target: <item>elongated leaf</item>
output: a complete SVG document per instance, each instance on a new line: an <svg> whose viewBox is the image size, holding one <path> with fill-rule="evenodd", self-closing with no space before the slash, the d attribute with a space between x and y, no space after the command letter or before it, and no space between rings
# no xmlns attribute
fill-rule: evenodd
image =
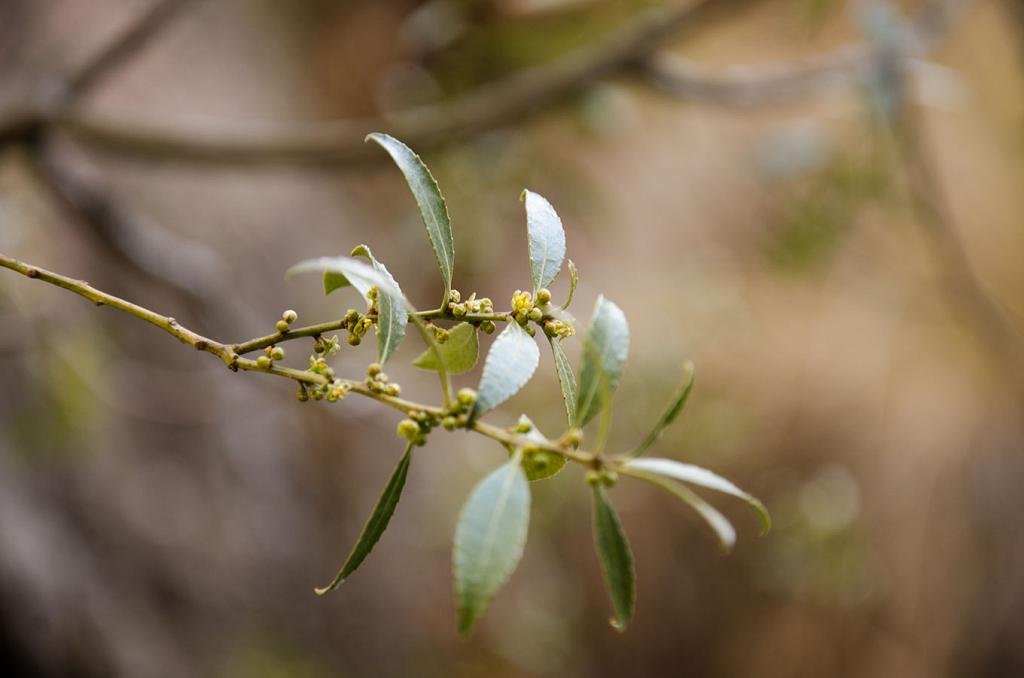
<svg viewBox="0 0 1024 678"><path fill-rule="evenodd" d="M463 322L457 325L448 332L447 340L438 346L448 372L452 374L459 374L472 370L478 360L479 344L477 328L471 324ZM415 360L414 365L422 369L438 371L440 367L434 351L430 347Z"/></svg>
<svg viewBox="0 0 1024 678"><path fill-rule="evenodd" d="M678 416L684 407L689 397L693 387L695 370L692 362L688 361L684 365L684 374L682 383L663 413L652 430L640 445L628 455L631 456L639 456L655 444L665 430Z"/></svg>
<svg viewBox="0 0 1024 678"><path fill-rule="evenodd" d="M631 459L622 466L626 469L646 472L668 477L684 482L731 495L748 503L756 512L761 522L762 534L768 532L771 526L771 518L765 506L757 499L726 479L704 468L667 459L655 458Z"/></svg>
<svg viewBox="0 0 1024 678"><path fill-rule="evenodd" d="M387 151L404 175L419 208L431 242L444 284L446 301L451 288L454 262L454 246L450 221L446 205L436 182L426 166L418 156L402 142L389 135L381 133L372 133L366 138L377 143Z"/></svg>
<svg viewBox="0 0 1024 678"><path fill-rule="evenodd" d="M547 287L559 272L566 252L565 236L561 221L551 204L542 196L525 189L520 196L525 204L527 214L528 240L532 279L535 293L538 289Z"/></svg>
<svg viewBox="0 0 1024 678"><path fill-rule="evenodd" d="M396 299L390 295L382 292L378 297L378 318L377 325L378 361L382 366L394 354L405 335L408 313L404 299ZM369 260L374 269L389 280L395 288L399 288L398 284L384 265L374 258L368 247L364 245L360 245L352 251L352 256L362 256Z"/></svg>
<svg viewBox="0 0 1024 678"><path fill-rule="evenodd" d="M487 356L478 390L478 395L474 411L474 417L492 409L509 398L521 389L531 378L539 363L539 350L533 338L514 321L509 323L505 329L492 344Z"/></svg>
<svg viewBox="0 0 1024 678"><path fill-rule="evenodd" d="M551 337L549 341L552 351L557 375L561 389L568 422L571 427L576 417L575 410L576 406L577 390L576 380L571 367L561 345L561 340Z"/></svg>
<svg viewBox="0 0 1024 678"><path fill-rule="evenodd" d="M321 272L332 275L334 280L344 279L366 297L373 286L379 290L377 331L378 343L378 362L385 363L397 349L404 335L410 311L414 311L395 280L383 265L375 259L366 245L359 245L352 252L353 256L361 256L369 260L369 264L353 258L343 257L324 257L302 261L289 269L288 275L306 272ZM328 283L325 276L325 288Z"/></svg>
<svg viewBox="0 0 1024 678"><path fill-rule="evenodd" d="M383 275L369 264L356 258L340 257L323 257L301 261L290 268L286 275L290 276L295 274L311 272L330 272L342 275L365 296L367 291L372 287L377 287L380 292L390 295L397 300L401 301L410 313L414 310L410 305L397 285L391 277Z"/></svg>
<svg viewBox="0 0 1024 678"><path fill-rule="evenodd" d="M579 272L574 262L570 258L568 261L568 268L570 276L570 290L566 301L561 307L567 310L573 298L579 282Z"/></svg>
<svg viewBox="0 0 1024 678"><path fill-rule="evenodd" d="M393 472L351 553L335 577L327 586L314 589L318 595L322 595L339 587L360 565L369 554L387 527L398 503L405 484L411 460L412 445L410 444Z"/></svg>
<svg viewBox="0 0 1024 678"><path fill-rule="evenodd" d="M530 499L529 485L520 466L521 454L517 452L509 462L486 476L475 488L461 511L455 536L453 559L459 633L466 636L498 590L508 579L521 558L526 539L529 519Z"/></svg>
<svg viewBox="0 0 1024 678"><path fill-rule="evenodd" d="M607 497L604 489L600 484L593 487L594 499L594 532L595 544L615 615L610 621L615 630L623 631L631 620L635 606L635 576L631 551L617 516Z"/></svg>
<svg viewBox="0 0 1024 678"><path fill-rule="evenodd" d="M585 339L576 409L575 426L583 426L609 405L623 370L629 347L629 327L624 315L618 306L601 296L597 300L589 329Z"/></svg>
<svg viewBox="0 0 1024 678"><path fill-rule="evenodd" d="M723 551L728 553L733 547L736 540L736 532L730 521L717 510L688 488L667 478L651 473L632 471L630 475L653 484L672 494L690 506L701 516L714 532Z"/></svg>

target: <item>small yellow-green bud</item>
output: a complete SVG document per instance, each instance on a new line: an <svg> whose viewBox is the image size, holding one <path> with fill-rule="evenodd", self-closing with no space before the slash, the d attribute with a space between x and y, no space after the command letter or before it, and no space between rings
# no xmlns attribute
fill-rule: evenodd
<svg viewBox="0 0 1024 678"><path fill-rule="evenodd" d="M335 372L332 367L327 366L322 370L322 374L328 379L333 380L335 376Z"/></svg>
<svg viewBox="0 0 1024 678"><path fill-rule="evenodd" d="M480 329L487 334L492 334L496 330L496 326L494 322L489 320L484 320L480 325Z"/></svg>
<svg viewBox="0 0 1024 678"><path fill-rule="evenodd" d="M582 432L578 429L574 428L566 433L562 440L566 444L575 448L580 445L582 438Z"/></svg>
<svg viewBox="0 0 1024 678"><path fill-rule="evenodd" d="M383 367L378 363L374 362L369 365L367 369L367 373L369 377L374 377L381 373Z"/></svg>
<svg viewBox="0 0 1024 678"><path fill-rule="evenodd" d="M275 325L276 331L283 333L289 330L289 324L283 320L279 320Z"/></svg>
<svg viewBox="0 0 1024 678"><path fill-rule="evenodd" d="M552 338L558 336L558 329L555 321L550 320L544 323L543 327L545 335Z"/></svg>
<svg viewBox="0 0 1024 678"><path fill-rule="evenodd" d="M443 344L447 341L449 337L449 333L446 329L438 327L434 329L435 338L438 344Z"/></svg>
<svg viewBox="0 0 1024 678"><path fill-rule="evenodd" d="M401 387L397 384L388 384L386 387L386 394L393 397L398 397L401 393Z"/></svg>
<svg viewBox="0 0 1024 678"><path fill-rule="evenodd" d="M290 309L285 311L282 315L282 320L289 325L293 323L298 319L298 315L296 311Z"/></svg>
<svg viewBox="0 0 1024 678"><path fill-rule="evenodd" d="M267 356L261 356L257 358L257 366L262 369L267 369L271 367L272 363L271 359Z"/></svg>
<svg viewBox="0 0 1024 678"><path fill-rule="evenodd" d="M467 407L475 404L477 397L476 391L467 387L459 390L457 396L459 403Z"/></svg>
<svg viewBox="0 0 1024 678"><path fill-rule="evenodd" d="M544 305L550 302L551 298L551 294L549 290L545 288L542 288L537 291L536 298L536 303L539 305Z"/></svg>
<svg viewBox="0 0 1024 678"><path fill-rule="evenodd" d="M521 415L515 427L514 428L514 432L523 434L528 433L533 429L533 424L529 418L525 415Z"/></svg>
<svg viewBox="0 0 1024 678"><path fill-rule="evenodd" d="M543 316L543 312L538 308L535 307L529 311L528 315L529 319L535 321L539 321Z"/></svg>
<svg viewBox="0 0 1024 678"><path fill-rule="evenodd" d="M349 333L347 339L348 343L353 346L358 346L361 342L361 337L354 333Z"/></svg>
<svg viewBox="0 0 1024 678"><path fill-rule="evenodd" d="M451 431L457 428L458 424L457 419L453 416L450 415L443 418L442 422L442 426L447 430Z"/></svg>
<svg viewBox="0 0 1024 678"><path fill-rule="evenodd" d="M305 402L309 400L309 395L305 388L300 388L297 393L297 399L301 402Z"/></svg>
<svg viewBox="0 0 1024 678"><path fill-rule="evenodd" d="M493 310L493 303L490 298L484 297L477 302L481 305L480 306L483 311L489 311Z"/></svg>
<svg viewBox="0 0 1024 678"><path fill-rule="evenodd" d="M611 487L615 485L617 481L618 477L617 473L611 470L605 469L600 475L600 481L603 485L607 487Z"/></svg>
<svg viewBox="0 0 1024 678"><path fill-rule="evenodd" d="M285 359L285 352L283 348L277 346L272 349L269 357L274 361L279 361Z"/></svg>
<svg viewBox="0 0 1024 678"><path fill-rule="evenodd" d="M585 476L586 481L590 486L595 486L601 483L601 473L595 470L588 470Z"/></svg>
<svg viewBox="0 0 1024 678"><path fill-rule="evenodd" d="M321 388L315 387L312 392L312 396L314 400L319 401L323 399L323 392Z"/></svg>
<svg viewBox="0 0 1024 678"><path fill-rule="evenodd" d="M411 419L402 419L397 426L397 433L398 437L403 438L407 440L411 440L419 434L419 427L417 423Z"/></svg>
<svg viewBox="0 0 1024 678"><path fill-rule="evenodd" d="M359 313L353 309L349 309L346 313L343 319L347 323L349 327L356 322L359 317Z"/></svg>
<svg viewBox="0 0 1024 678"><path fill-rule="evenodd" d="M461 300L461 296L460 292L456 289L452 289L449 293L449 301L452 302L457 303Z"/></svg>
<svg viewBox="0 0 1024 678"><path fill-rule="evenodd" d="M452 311L453 315L457 318L461 318L465 316L467 312L466 304L456 304Z"/></svg>

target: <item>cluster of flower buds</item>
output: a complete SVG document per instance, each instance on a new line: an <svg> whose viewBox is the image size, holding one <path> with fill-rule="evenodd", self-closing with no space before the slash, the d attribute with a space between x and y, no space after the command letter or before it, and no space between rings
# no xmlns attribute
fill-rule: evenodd
<svg viewBox="0 0 1024 678"><path fill-rule="evenodd" d="M400 421L397 427L397 436L415 445L420 446L425 445L427 436L433 428L438 425L438 418L430 413L419 411L410 411L407 418Z"/></svg>
<svg viewBox="0 0 1024 678"><path fill-rule="evenodd" d="M347 393L351 390L351 384L340 379L333 378L325 384L315 384L313 385L301 384L297 396L298 400L302 402L308 401L311 398L316 401L325 400L329 402L336 402L344 398Z"/></svg>
<svg viewBox="0 0 1024 678"><path fill-rule="evenodd" d="M544 334L550 337L563 339L575 335L575 329L571 324L555 318L549 318L543 322Z"/></svg>
<svg viewBox="0 0 1024 678"><path fill-rule="evenodd" d="M373 325L373 318L368 315L361 314L357 311L353 309L349 309L343 319L348 331L348 335L347 340L350 345L355 346L359 345L367 332ZM370 291L374 292L375 288Z"/></svg>
<svg viewBox="0 0 1024 678"><path fill-rule="evenodd" d="M400 395L401 391L399 384L395 383L389 383L389 378L387 374L382 371L382 366L378 363L374 362L369 365L367 369L367 377L364 383L374 393L396 397Z"/></svg>
<svg viewBox="0 0 1024 678"><path fill-rule="evenodd" d="M465 302L461 302L461 294L457 289L452 289L449 294L447 309L450 314L457 318L462 318L471 313L489 313L493 312L493 303L491 299L484 297L477 300L475 291Z"/></svg>
<svg viewBox="0 0 1024 678"><path fill-rule="evenodd" d="M441 423L444 428L449 431L465 427L468 425L471 414L477 399L477 395L476 391L470 388L461 388L457 394L456 400L453 403L442 419Z"/></svg>

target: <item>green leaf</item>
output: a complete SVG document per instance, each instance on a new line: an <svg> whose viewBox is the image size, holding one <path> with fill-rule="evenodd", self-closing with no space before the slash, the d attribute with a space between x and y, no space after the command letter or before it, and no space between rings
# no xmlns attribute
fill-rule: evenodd
<svg viewBox="0 0 1024 678"><path fill-rule="evenodd" d="M381 293L378 298L377 342L378 346L378 361L382 366L394 354L405 335L408 313L404 299L396 299L386 293ZM389 280L397 290L398 285L385 266L375 259L367 246L359 245L352 252L352 256L362 256L369 260L374 269Z"/></svg>
<svg viewBox="0 0 1024 678"><path fill-rule="evenodd" d="M419 208L430 239L445 287L445 301L451 289L454 261L454 246L450 221L446 205L436 182L426 166L418 156L402 142L389 135L381 133L372 133L365 138L374 141L387 151L404 175Z"/></svg>
<svg viewBox="0 0 1024 678"><path fill-rule="evenodd" d="M551 204L544 197L525 189L520 196L525 205L527 216L529 255L534 292L549 285L559 273L566 251L565 236L561 221Z"/></svg>
<svg viewBox="0 0 1024 678"><path fill-rule="evenodd" d="M742 499L752 507L760 519L763 534L769 532L771 525L771 518L766 508L761 502L726 479L704 468L667 459L655 458L646 458L642 459L632 459L622 464L625 470L652 473L720 492Z"/></svg>
<svg viewBox="0 0 1024 678"><path fill-rule="evenodd" d="M476 364L478 358L479 344L477 329L474 325L464 322L457 325L448 332L447 340L438 346L448 372L452 374L459 374L471 370ZM440 367L433 349L429 348L415 360L414 365L422 369L438 371Z"/></svg>
<svg viewBox="0 0 1024 678"><path fill-rule="evenodd" d="M733 547L736 540L736 532L730 521L717 510L688 488L663 477L653 474L637 471L631 471L630 475L653 484L672 494L693 508L713 530L723 551L728 553Z"/></svg>
<svg viewBox="0 0 1024 678"><path fill-rule="evenodd" d="M635 606L635 576L631 551L617 516L607 497L603 486L598 484L593 487L594 501L594 538L604 577L611 598L614 614L610 622L615 630L623 631L631 620Z"/></svg>
<svg viewBox="0 0 1024 678"><path fill-rule="evenodd" d="M567 310L573 298L579 282L579 272L574 262L570 258L568 261L568 268L570 276L570 290L566 301L561 307Z"/></svg>
<svg viewBox="0 0 1024 678"><path fill-rule="evenodd" d="M411 459L412 444L410 444L393 472L351 553L335 577L327 586L314 589L318 595L322 595L339 587L360 565L369 554L387 527L400 499L406 480Z"/></svg>
<svg viewBox="0 0 1024 678"><path fill-rule="evenodd" d="M523 455L522 466L528 480L532 482L549 478L555 475L563 469L567 461L564 456L548 450L539 450L529 455ZM532 426L531 430L523 435L527 438L538 443L549 444L550 440L535 427L526 415L522 415L519 420L521 424L524 420ZM516 448L510 448L510 453L515 453Z"/></svg>
<svg viewBox="0 0 1024 678"><path fill-rule="evenodd" d="M531 378L539 363L539 350L533 338L515 322L511 321L491 346L486 359L478 391L473 417L488 411L505 401L521 389Z"/></svg>
<svg viewBox="0 0 1024 678"><path fill-rule="evenodd" d="M575 415L575 425L580 428L605 408L610 406L611 399L623 371L629 347L629 327L624 315L618 306L601 296L597 300L589 329L585 339Z"/></svg>
<svg viewBox="0 0 1024 678"><path fill-rule="evenodd" d="M577 387L576 380L571 367L561 345L561 340L550 336L549 341L552 350L557 376L560 384L568 422L571 427L575 419L575 412L577 393Z"/></svg>
<svg viewBox="0 0 1024 678"><path fill-rule="evenodd" d="M691 393L694 382L695 369L692 362L688 361L684 365L684 374L682 383L667 407L652 430L640 445L628 455L632 457L639 456L655 444L665 430L678 416L684 407Z"/></svg>
<svg viewBox="0 0 1024 678"><path fill-rule="evenodd" d="M343 274L331 272L325 272L323 275L324 294L329 294L338 289L350 286L350 282L348 280Z"/></svg>
<svg viewBox="0 0 1024 678"><path fill-rule="evenodd" d="M529 485L520 466L521 454L517 452L510 461L485 477L475 488L461 511L455 535L453 561L459 632L465 637L486 608L498 590L508 579L521 558L526 539L529 519L530 499Z"/></svg>

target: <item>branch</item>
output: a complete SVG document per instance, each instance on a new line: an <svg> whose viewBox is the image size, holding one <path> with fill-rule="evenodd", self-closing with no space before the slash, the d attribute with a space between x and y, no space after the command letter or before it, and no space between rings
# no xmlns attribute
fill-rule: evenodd
<svg viewBox="0 0 1024 678"><path fill-rule="evenodd" d="M525 70L450 102L423 107L383 117L334 122L251 126L241 127L237 123L206 130L175 130L156 124L135 124L82 110L66 111L53 117L49 122L82 143L126 156L216 164L263 163L298 163L329 166L380 158L363 143L367 132L383 128L421 151L452 143L525 117L580 90L592 82L630 66L647 57L664 40L682 30L693 29L726 10L753 0L696 0L692 2L678 2L643 13L637 20L598 43L543 66Z"/></svg>
<svg viewBox="0 0 1024 678"><path fill-rule="evenodd" d="M674 54L662 53L639 64L637 69L649 82L671 96L686 100L732 107L747 107L785 104L819 95L839 88L862 84L870 77L875 61L874 48L868 42L857 42L806 59L751 66L734 66L722 71L714 70ZM927 0L916 13L913 19L909 39L901 47L901 58L919 57L926 54L945 38L956 20L963 12L970 0Z"/></svg>
<svg viewBox="0 0 1024 678"><path fill-rule="evenodd" d="M256 371L290 379L303 384L326 384L330 381L325 376L308 371L274 365L263 367L257 361L241 357L233 346L203 336L179 324L174 318L165 316L95 288L85 281L72 278L31 265L0 253L0 266L69 291L85 298L100 306L108 306L132 315L157 327L199 351L207 352L221 359L231 370ZM597 454L573 448L568 442L543 442L476 420L469 425L470 430L507 445L518 447L528 445L558 454L590 467L601 460ZM348 379L339 379L348 391L376 400L405 413L423 412L440 417L446 413L444 409L372 391L364 382ZM298 338L298 332L289 333L284 339Z"/></svg>

